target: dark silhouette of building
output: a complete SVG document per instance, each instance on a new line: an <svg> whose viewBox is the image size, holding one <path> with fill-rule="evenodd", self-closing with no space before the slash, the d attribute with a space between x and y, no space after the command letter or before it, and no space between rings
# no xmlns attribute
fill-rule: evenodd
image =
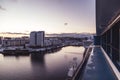
<svg viewBox="0 0 120 80"><path fill-rule="evenodd" d="M107 27L110 23L113 18L113 17L117 16L120 10L120 0L96 0L96 25L97 35L100 35Z"/></svg>
<svg viewBox="0 0 120 80"><path fill-rule="evenodd" d="M95 43L101 45L104 49L108 55L114 63L116 66L116 67L120 68L120 0L96 0L96 30L97 34L96 38L97 37L95 40L97 41L94 41L99 43Z"/></svg>

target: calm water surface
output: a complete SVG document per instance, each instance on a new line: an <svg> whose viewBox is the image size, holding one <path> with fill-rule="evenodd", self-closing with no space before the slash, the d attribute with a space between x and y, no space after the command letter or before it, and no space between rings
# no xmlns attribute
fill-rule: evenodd
<svg viewBox="0 0 120 80"><path fill-rule="evenodd" d="M32 54L28 56L2 56L4 55L0 54L0 80L65 80L67 77L68 70L70 66L73 61L73 58L77 58L77 64L79 64L81 62L83 53L84 52L84 48L82 47L76 47L68 46L70 47L65 47L60 50L60 51L52 53L44 54L45 55L39 54Z"/></svg>

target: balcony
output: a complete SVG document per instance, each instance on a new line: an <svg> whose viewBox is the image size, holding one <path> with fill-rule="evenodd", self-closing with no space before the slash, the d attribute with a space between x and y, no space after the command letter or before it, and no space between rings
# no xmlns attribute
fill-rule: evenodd
<svg viewBox="0 0 120 80"><path fill-rule="evenodd" d="M75 74L78 74L74 76L72 80L120 80L120 75L118 70L112 62L110 58L108 56L104 50L101 46L94 46L93 45L92 50L86 63L84 67L85 68L80 68L83 70L78 69L79 72Z"/></svg>

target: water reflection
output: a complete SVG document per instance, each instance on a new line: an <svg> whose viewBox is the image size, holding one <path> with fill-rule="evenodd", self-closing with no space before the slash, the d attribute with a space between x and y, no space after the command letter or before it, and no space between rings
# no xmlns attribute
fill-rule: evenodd
<svg viewBox="0 0 120 80"><path fill-rule="evenodd" d="M31 55L29 54L27 55L3 55L3 58L15 58L16 60L20 60L22 56L23 57L27 57ZM1 53L1 55L2 55L2 54Z"/></svg>
<svg viewBox="0 0 120 80"><path fill-rule="evenodd" d="M0 52L0 61L2 61L4 57Z"/></svg>
<svg viewBox="0 0 120 80"><path fill-rule="evenodd" d="M48 53L44 54L40 53L31 53L30 55L26 56L3 56L1 53L0 58L0 80L65 80L67 76L68 69L70 65L70 64L73 60L74 58L78 59L76 60L76 64L79 64L82 58L83 52L84 52L84 48L82 47L73 47L69 46L71 47L65 47L61 49L58 49L57 52Z"/></svg>
<svg viewBox="0 0 120 80"><path fill-rule="evenodd" d="M33 65L36 64L40 64L44 65L45 64L44 57L45 54L33 53L32 53L30 57L31 58L31 62Z"/></svg>
<svg viewBox="0 0 120 80"><path fill-rule="evenodd" d="M46 75L46 70L45 59L44 58L45 54L33 53L32 53L30 57L31 59L32 72L34 77L34 80L40 80L38 79L45 80L45 77L42 77Z"/></svg>

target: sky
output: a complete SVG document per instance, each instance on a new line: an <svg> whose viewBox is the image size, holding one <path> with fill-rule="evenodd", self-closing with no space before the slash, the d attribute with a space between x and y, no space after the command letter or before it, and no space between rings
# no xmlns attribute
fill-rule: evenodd
<svg viewBox="0 0 120 80"><path fill-rule="evenodd" d="M0 32L13 32L28 33L32 31L44 31L47 33L81 33L85 32L90 33L94 33L96 32L95 25L95 0L0 0Z"/></svg>

